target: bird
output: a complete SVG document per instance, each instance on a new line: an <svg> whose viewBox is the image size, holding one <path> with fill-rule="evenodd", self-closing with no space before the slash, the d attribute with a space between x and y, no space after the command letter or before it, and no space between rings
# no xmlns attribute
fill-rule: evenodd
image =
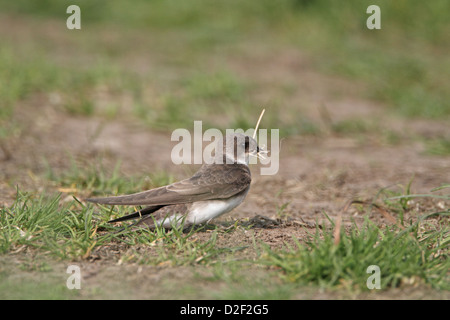
<svg viewBox="0 0 450 320"><path fill-rule="evenodd" d="M232 210L242 203L249 191L251 182L251 174L249 166L249 156L257 156L264 151L259 148L255 139L242 133L233 132L225 135L222 139L218 139L214 155L210 161L206 161L192 177L164 186L142 192L126 195L98 198L89 198L85 201L106 205L120 205L147 206L142 209L133 213L109 221L110 223L121 222L134 219L138 219L133 225L134 227L154 229L158 227L170 228L182 226L184 228L208 222Z"/></svg>

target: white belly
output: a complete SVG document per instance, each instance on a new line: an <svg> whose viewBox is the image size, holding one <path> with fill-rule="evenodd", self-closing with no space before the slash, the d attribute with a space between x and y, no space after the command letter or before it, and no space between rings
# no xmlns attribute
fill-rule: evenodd
<svg viewBox="0 0 450 320"><path fill-rule="evenodd" d="M240 204L241 204L245 197L247 193L247 191L240 196L225 200L215 200L201 201L194 203L186 220L187 224L200 224L206 222L232 210Z"/></svg>

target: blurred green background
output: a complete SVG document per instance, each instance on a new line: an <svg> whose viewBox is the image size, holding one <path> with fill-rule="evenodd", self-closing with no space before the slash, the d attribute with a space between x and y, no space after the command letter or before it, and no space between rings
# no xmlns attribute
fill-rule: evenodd
<svg viewBox="0 0 450 320"><path fill-rule="evenodd" d="M204 120L206 126L251 128L263 106L271 109L266 115L264 127L282 128L282 134L317 134L317 124L303 112L306 103L294 96L300 89L286 74L286 81L270 81L271 61L287 52L301 53L309 68L330 76L336 76L363 86L364 90L357 91L354 95L384 105L388 114L408 118L448 119L450 114L449 70L450 1L446 0L346 1L304 0L253 1L219 0L212 1L138 0L127 2L116 0L79 1L43 0L0 0L1 39L0 58L0 107L1 135L6 136L16 128L9 120L15 108L34 95L54 102L56 107L67 113L87 116L98 115L112 118L129 116L154 129L169 130L179 127L192 127L193 120ZM66 9L71 3L81 7L81 30L67 30L66 25ZM381 7L381 30L366 29L367 7L373 3ZM289 76L303 77L301 66Z"/></svg>

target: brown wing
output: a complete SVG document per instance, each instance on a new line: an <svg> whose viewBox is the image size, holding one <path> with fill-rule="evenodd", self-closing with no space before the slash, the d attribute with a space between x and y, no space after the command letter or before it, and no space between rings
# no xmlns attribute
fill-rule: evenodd
<svg viewBox="0 0 450 320"><path fill-rule="evenodd" d="M240 192L249 186L251 179L251 175L248 166L241 164L211 164L209 165L203 165L195 175L188 179L166 186L134 194L113 197L86 199L88 201L96 203L112 205L164 205L186 203L197 201L228 198Z"/></svg>

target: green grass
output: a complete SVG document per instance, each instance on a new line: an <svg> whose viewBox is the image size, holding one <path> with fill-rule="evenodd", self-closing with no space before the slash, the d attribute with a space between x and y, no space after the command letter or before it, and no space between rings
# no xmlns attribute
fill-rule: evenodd
<svg viewBox="0 0 450 320"><path fill-rule="evenodd" d="M216 233L212 233L211 238L204 242L190 241L196 231L184 232L182 227L175 227L169 230L158 228L153 231L147 230L136 231L126 230L126 232L117 233L121 228L111 226L106 222L111 218L112 210L108 208L101 208L100 211L92 206L86 206L76 200L62 203L58 194L48 198L44 196L35 199L32 195L22 193L18 191L17 199L11 207L1 209L0 224L1 228L0 239L0 253L4 254L26 248L33 249L55 258L74 260L86 259L98 248L113 243L122 243L128 246L148 246L156 250L139 253L133 249L130 253L125 253L120 259L124 261L132 261L144 264L167 264L180 265L196 263L206 263L224 252L233 252L239 248L215 248ZM120 209L122 215L126 213L124 209Z"/></svg>
<svg viewBox="0 0 450 320"><path fill-rule="evenodd" d="M342 287L353 290L358 289L367 289L366 282L371 273L366 272L369 266L375 265L380 268L380 285L383 290L412 282L429 284L435 288L449 290L449 279L447 273L450 266L446 253L448 249L449 233L448 225L440 224L422 233L419 223L413 224L404 230L400 230L395 227L380 228L366 220L363 226L358 227L354 224L347 234L342 229L340 242L336 245L331 230L321 233L318 229L305 243L297 242L295 246L290 246L280 251L273 250L266 246L262 262L268 266L280 268L280 274L286 281L307 285L313 284L323 288Z"/></svg>
<svg viewBox="0 0 450 320"><path fill-rule="evenodd" d="M380 281L381 289L387 289L413 283L429 285L436 289L450 290L450 280L448 272L450 265L448 257L450 238L448 219L450 213L449 208L412 217L409 200L427 198L439 201L450 201L449 194L440 195L435 193L449 188L448 183L434 189L428 194L411 194L412 178L401 193L383 188L376 196L374 201L381 195L385 196L383 200L388 210L396 217L397 225L380 227L369 220L370 211L365 217L364 223L358 227L355 222L351 227L340 229L340 240L337 244L332 228L321 231L318 226L305 242L294 239L295 245L288 245L282 250L274 250L264 244L260 262L271 267L277 268L281 277L288 282L330 288L336 287L354 290L367 289L366 281L371 274L367 272L368 266L377 265L381 271ZM327 217L334 228L336 224Z"/></svg>
<svg viewBox="0 0 450 320"><path fill-rule="evenodd" d="M366 84L368 97L387 103L398 114L408 117L426 117L431 118L448 117L450 113L449 97L442 84L450 62L446 54L448 46L444 39L449 26L448 20L443 13L450 8L449 3L445 1L436 1L429 5L424 5L419 1L394 1L348 1L344 4L325 1L298 1L301 22L291 24L297 32L286 33L289 39L309 48L316 53L316 63L324 71L346 76L350 79L361 81ZM371 4L379 5L381 10L381 30L368 30L364 24L368 16L364 10ZM302 35L303 30L310 30L308 34ZM413 20L418 22L412 26L409 22Z"/></svg>
<svg viewBox="0 0 450 320"><path fill-rule="evenodd" d="M289 296L290 283L327 288L346 288L350 290L366 290L367 268L376 264L381 270L381 289L387 289L413 283L428 285L436 289L450 290L448 275L449 268L448 251L450 229L447 222L450 211L433 212L402 223L403 227L391 226L380 227L371 222L367 215L363 225L342 229L339 244L335 243L332 228L317 229L307 239L299 240L295 239L283 249L271 249L268 245L253 243L258 254L255 260L233 258L237 251L246 250L247 247L223 247L217 245L218 229L213 230L208 239L198 240L196 234L203 229L193 228L183 232L183 226L167 230L160 228L149 230L115 232L118 228L107 224L108 220L118 214L126 214L126 209L118 208L116 213L110 208L87 206L77 200L61 202L60 195L38 197L18 191L16 201L11 207L0 209L0 254L30 250L55 259L72 260L88 259L98 249L115 244L121 244L127 247L116 259L122 263L133 263L162 266L180 266L201 264L212 267L215 271L212 280L229 282L231 288L227 295L236 296L233 287L242 279L238 272L244 265L268 267L267 277L277 273L283 281L278 288L284 295ZM410 194L390 197L389 207L396 208L395 201L423 197L450 200L448 196L435 195L435 191L445 190L448 186L444 185L429 194L421 195ZM52 267L46 263L30 266L24 263L25 268L44 273ZM257 296L270 297L269 292L261 291ZM237 226L224 232L236 232Z"/></svg>
<svg viewBox="0 0 450 320"><path fill-rule="evenodd" d="M434 139L430 139L425 141L425 145L426 151L429 154L437 155L446 156L450 155L450 138L438 138Z"/></svg>
<svg viewBox="0 0 450 320"><path fill-rule="evenodd" d="M343 120L333 124L332 125L331 129L336 133L341 134L362 134L370 132L373 132L375 129L375 125L370 122L371 121L360 119L346 119L348 120Z"/></svg>
<svg viewBox="0 0 450 320"><path fill-rule="evenodd" d="M314 294L318 288L330 290L342 290L350 295L367 291L366 281L372 274L367 272L368 266L377 265L380 269L380 279L381 291L413 285L418 285L437 290L450 290L448 272L450 265L448 258L449 240L448 209L413 215L409 200L427 198L438 201L449 201L446 184L434 189L428 194L418 195L411 192L412 180L398 191L381 190L374 198L383 200L386 207L398 220L399 225L377 225L370 220L369 211L362 226L355 224L341 229L340 242L336 245L332 229L324 225L309 233L308 237L287 242L282 249L274 249L253 237L253 246L225 246L217 241L221 235L242 231L243 226L236 223L228 228L205 227L186 229L175 226L171 229L158 228L154 230L126 230L116 233L121 228L107 223L109 219L129 213L132 208L94 206L84 204L76 199L63 201L60 194L44 193L40 196L30 193L17 192L17 199L11 207L0 208L0 256L20 258L19 268L26 277L41 277L46 280L42 283L16 281L10 272L1 271L4 261L0 263L0 296L9 297L36 298L38 290L45 290L45 299L78 298L80 293L65 290L63 275L53 269L62 267L55 261L71 263L90 259L113 248L114 256L112 263L172 268L185 267L204 268L196 277L199 282L206 285L217 284L217 289L207 295L220 299L290 299L298 296L307 297ZM60 185L76 186L94 190L99 187L134 192L127 179L118 177L119 163L113 173L75 166L67 173L58 175L53 172L53 180ZM195 297L196 283L186 283L178 294L186 294ZM97 295L102 293L83 291L83 295ZM161 175L159 182L165 184L167 175ZM283 214L286 204L279 206L279 215ZM246 250L253 251L254 258L249 259ZM5 290L12 291L16 294L7 294ZM252 232L251 225L245 232ZM18 284L20 289L13 289Z"/></svg>
<svg viewBox="0 0 450 320"><path fill-rule="evenodd" d="M0 275L0 299L5 300L50 300L73 299L79 296L79 290L68 290L66 286L66 281L65 274L59 277L48 273L50 272L45 272L45 281L36 281L36 277L34 273L27 273L21 272L19 278L14 275ZM43 278L41 273L41 279Z"/></svg>
<svg viewBox="0 0 450 320"><path fill-rule="evenodd" d="M49 251L53 256L66 259L73 258L82 257L89 253L97 241L94 237L95 233L94 223L92 218L93 210L85 207L78 211L80 208L75 205L75 201L64 205L60 205L60 199L59 195L51 197L42 196L37 198L27 194L23 194L18 191L16 201L11 208L1 208L1 224L2 228L0 236L0 249L2 253L20 249L22 246L44 251Z"/></svg>
<svg viewBox="0 0 450 320"><path fill-rule="evenodd" d="M223 260L225 256L231 256L236 252L245 249L245 247L221 247L216 244L218 231L214 230L206 241L198 241L194 235L200 229L196 228L191 228L187 231L181 226L174 226L168 230L164 228L156 228L155 231L137 231L135 235L131 234L131 238L141 239L137 241L139 244L150 245L155 250L139 250L143 247L133 248L127 253L121 256L121 260L128 262L135 262L139 264L152 265L174 266L195 265L199 264L206 265L213 265L218 263ZM143 239L142 234L147 235Z"/></svg>
<svg viewBox="0 0 450 320"><path fill-rule="evenodd" d="M46 171L44 176L47 181L50 181L59 188L71 190L72 193L83 192L89 191L92 196L109 195L116 195L137 192L169 184L174 182L174 176L169 173L162 171L155 171L147 175L135 176L124 176L121 172L121 161L117 162L112 170L107 169L100 158L90 164L85 165L78 163L71 157L70 160L70 166L67 170L57 173L46 163Z"/></svg>
<svg viewBox="0 0 450 320"><path fill-rule="evenodd" d="M74 196L72 200L62 200L61 194L46 191L39 196L17 190L16 200L12 206L0 209L0 253L4 254L27 248L41 252L58 259L87 259L95 250L113 243L121 244L132 248L117 259L124 261L155 265L163 264L182 265L200 263L209 264L220 255L231 254L243 248L216 248L217 231L211 233L210 239L203 242L197 242L192 239L197 230L195 227L184 233L182 226L166 230L161 227L154 230L142 230L138 231L127 229L118 233L122 228L108 224L108 220L130 213L135 208L119 207L107 207L84 204ZM85 191L90 191L89 196L99 196L131 193L173 183L173 176L162 171L138 178L132 177L125 177L120 174L120 162L118 162L112 171L107 171L100 160L93 166L82 166L72 159L70 169L60 172L55 172L48 166L45 176L47 180L52 181L53 186L67 193L86 195ZM135 246L140 248L147 247L151 250L134 250Z"/></svg>

